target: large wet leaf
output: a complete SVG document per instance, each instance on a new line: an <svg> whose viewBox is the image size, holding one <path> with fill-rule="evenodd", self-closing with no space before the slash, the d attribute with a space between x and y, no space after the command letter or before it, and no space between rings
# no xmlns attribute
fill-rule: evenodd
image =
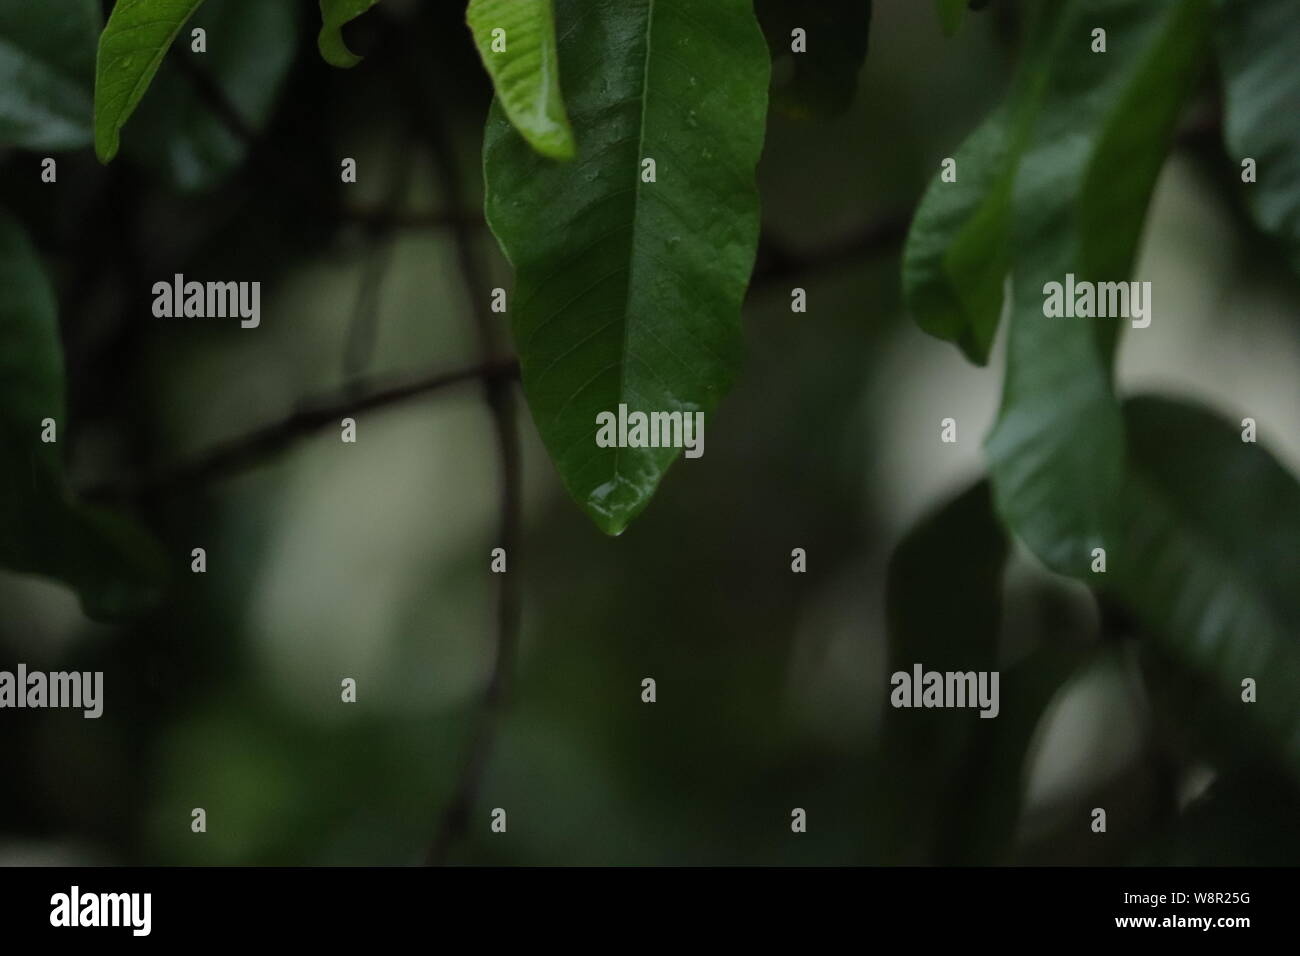
<svg viewBox="0 0 1300 956"><path fill-rule="evenodd" d="M1300 271L1300 121L1300 72L1294 67L1300 55L1300 5L1290 0L1224 0L1216 38L1226 97L1224 124L1228 152L1236 163L1248 158L1255 159L1257 182L1243 186L1250 209L1261 228L1289 243L1294 267Z"/></svg>
<svg viewBox="0 0 1300 956"><path fill-rule="evenodd" d="M75 502L67 488L58 443L67 439L62 360L53 295L40 264L19 224L0 212L0 353L0 446L6 451L0 461L0 568L55 577L77 588L88 615L107 618L137 609L153 599L161 562L155 547L144 534L122 518ZM45 442L41 437L52 420L57 441Z"/></svg>
<svg viewBox="0 0 1300 956"><path fill-rule="evenodd" d="M551 0L469 0L467 20L483 62L493 81L498 102L506 115L528 142L543 155L559 159L571 159L575 152L573 137L562 99L554 19Z"/></svg>
<svg viewBox="0 0 1300 956"><path fill-rule="evenodd" d="M70 149L86 145L91 141L92 103L95 45L101 19L100 7L96 0L44 0L38 3L0 3L0 144L35 149Z"/></svg>
<svg viewBox="0 0 1300 956"><path fill-rule="evenodd" d="M496 106L489 120L485 144L487 218L517 274L510 311L526 396L537 426L569 492L603 530L616 535L644 508L680 448L598 447L596 418L603 411L708 413L729 387L737 368L740 350L740 306L753 265L760 221L754 171L762 146L769 74L767 49L748 1L726 0L702 4L678 0L630 0L616 4L562 0L555 5L562 82L579 151L574 162L559 165L537 155ZM650 159L655 163L655 182L642 181Z"/></svg>
<svg viewBox="0 0 1300 956"><path fill-rule="evenodd" d="M1296 586L1300 555L1300 483L1258 444L1242 442L1239 427L1201 409L1167 399L1144 397L1126 403L1131 468L1120 499L1120 530L1110 543L1108 572L1096 582L1125 602L1155 640L1161 655L1176 662L1196 684L1195 706L1236 727L1235 739L1262 742L1283 760L1293 779L1300 781L1300 669L1300 590ZM1241 701L1243 679L1255 679L1259 694L1255 704Z"/></svg>
<svg viewBox="0 0 1300 956"><path fill-rule="evenodd" d="M107 163L115 157L119 148L121 130L144 96L170 46L186 22L202 4L203 0L118 0L100 37L96 71L94 100L95 122L95 148L100 161Z"/></svg>
<svg viewBox="0 0 1300 956"><path fill-rule="evenodd" d="M1066 5L1055 30L1045 87L1031 136L1017 170L1014 200L1012 303L1004 394L999 419L986 444L998 508L1004 519L1043 561L1060 573L1087 576L1092 548L1103 546L1115 519L1114 507L1124 472L1123 420L1111 386L1110 358L1123 318L1049 318L1044 315L1044 284L1065 281L1068 273L1090 282L1129 281L1151 192L1169 147L1186 95L1202 66L1208 46L1209 0L1097 0ZM1091 53L1088 44L1094 27L1108 30L1107 53Z"/></svg>
<svg viewBox="0 0 1300 956"><path fill-rule="evenodd" d="M784 113L799 118L825 118L843 113L852 103L867 51L872 8L871 0L757 0L756 11L770 47L773 61L773 105ZM793 48L795 29L802 30L806 50L797 53Z"/></svg>

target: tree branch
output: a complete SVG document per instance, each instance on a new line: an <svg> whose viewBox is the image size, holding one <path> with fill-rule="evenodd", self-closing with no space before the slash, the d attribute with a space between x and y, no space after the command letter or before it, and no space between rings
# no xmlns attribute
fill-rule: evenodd
<svg viewBox="0 0 1300 956"><path fill-rule="evenodd" d="M503 474L517 470L517 427L509 384L520 376L517 359L499 355L487 301L487 285L477 252L475 234L482 226L465 216L439 221L453 228L462 269L467 275L483 352L492 356L476 367L431 374L406 383L382 387L348 385L335 394L309 401L284 419L227 442L196 456L193 460L134 479L101 482L82 491L87 497L97 499L137 499L148 495L176 493L188 484L202 485L256 465L304 437L339 420L472 380L483 380L494 419ZM894 217L870 224L858 234L808 256L790 251L771 238L763 237L752 285L756 287L848 264L864 256L892 254L902 240L907 224L904 217ZM509 543L518 543L503 520L501 545L511 554Z"/></svg>
<svg viewBox="0 0 1300 956"><path fill-rule="evenodd" d="M518 364L512 359L499 359L481 365L455 371L435 374L358 395L349 387L339 394L306 403L284 419L217 446L187 462L134 480L110 482L90 487L83 492L88 499L133 498L174 493L188 486L197 486L251 467L302 439L341 420L470 381L501 382L507 383L518 376Z"/></svg>

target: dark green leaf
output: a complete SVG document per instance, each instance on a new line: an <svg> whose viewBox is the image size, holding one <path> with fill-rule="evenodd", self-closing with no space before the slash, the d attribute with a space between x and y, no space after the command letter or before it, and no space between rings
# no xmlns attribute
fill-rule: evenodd
<svg viewBox="0 0 1300 956"><path fill-rule="evenodd" d="M1002 310L1004 281L1010 266L1009 236L1016 153L1012 147L1007 108L998 108L954 154L957 181L948 183L936 176L924 196L909 231L903 258L903 284L908 310L920 327L931 335L956 343L972 363L986 365Z"/></svg>
<svg viewBox="0 0 1300 956"><path fill-rule="evenodd" d="M1283 239L1291 248L1294 266L1300 271L1300 111L1300 74L1295 67L1300 54L1300 5L1292 0L1224 0L1216 37L1226 96L1225 137L1230 156L1237 162L1250 157L1257 162L1257 182L1243 186L1252 213L1262 229Z"/></svg>
<svg viewBox="0 0 1300 956"><path fill-rule="evenodd" d="M1000 671L1000 711L996 718L980 718L975 710L886 708L883 741L891 778L894 860L899 862L960 864L997 861L1011 850L1020 807L1024 762L1035 728L1054 695L1078 666L1082 656L1059 640L1046 642L1010 668L1001 668L999 650L1003 573L1008 553L1008 539L993 513L988 483L981 482L917 525L894 551L887 574L886 609L889 634L888 673L909 672L916 663L928 671Z"/></svg>
<svg viewBox="0 0 1300 956"><path fill-rule="evenodd" d="M109 163L118 153L121 130L142 99L170 46L185 23L201 5L202 0L118 0L100 37L95 81L94 108L95 150L101 162Z"/></svg>
<svg viewBox="0 0 1300 956"><path fill-rule="evenodd" d="M95 43L101 16L97 0L43 0L37 3L16 2L0 5L0 144L35 149L67 149L80 147L90 143L92 114L91 86L93 81Z"/></svg>
<svg viewBox="0 0 1300 956"><path fill-rule="evenodd" d="M1296 570L1300 563L1300 484L1259 445L1241 442L1239 428L1205 411L1171 400L1146 397L1130 401L1126 407L1131 468L1121 496L1119 531L1107 542L1108 570L1099 583L1131 609L1157 641L1159 649L1202 680L1209 697L1202 702L1281 754L1293 778L1300 780L1300 650L1300 589L1296 589ZM1258 682L1258 702L1241 702L1242 679L1249 677Z"/></svg>
<svg viewBox="0 0 1300 956"><path fill-rule="evenodd" d="M891 672L919 662L934 670L984 670L996 661L1001 612L1002 577L1008 552L1007 536L993 513L988 482L978 483L917 524L894 550L887 573L886 600ZM936 600L936 589L942 589L943 600Z"/></svg>
<svg viewBox="0 0 1300 956"><path fill-rule="evenodd" d="M1124 470L1122 418L1111 389L1110 358L1122 319L1046 318L1043 287L1072 273L1081 281L1128 281L1149 199L1187 93L1200 68L1208 44L1209 0L1099 0L1066 5L1057 26L1038 116L1016 176L1013 290L1005 389L999 419L986 444L999 511L1010 527L1052 569L1075 576L1088 575L1090 553L1109 531ZM1088 37L1095 26L1108 30L1108 53L1090 53Z"/></svg>
<svg viewBox="0 0 1300 956"><path fill-rule="evenodd" d="M269 119L296 51L298 0L223 0L206 6L192 19L192 25L206 29L207 53L194 55L188 48L177 50L174 57L190 57L185 69L170 60L164 63L150 96L140 105L124 148L131 161L145 165L178 190L191 191L211 188L241 165L250 146L245 136L259 131ZM235 130L203 88L205 84L215 88L226 105L237 114L242 133Z"/></svg>
<svg viewBox="0 0 1300 956"><path fill-rule="evenodd" d="M810 3L799 0L758 0L756 10L771 50L773 62L772 105L789 115L799 118L811 117L824 118L844 113L852 103L867 50L872 7L871 0L816 0ZM805 31L806 51L794 53L792 33L797 28Z"/></svg>
<svg viewBox="0 0 1300 956"><path fill-rule="evenodd" d="M486 68L492 79L501 108L515 127L539 153L557 159L571 159L576 151L561 93L555 27L551 0L469 0L467 20ZM505 31L501 39L505 49L494 50L496 29Z"/></svg>
<svg viewBox="0 0 1300 956"><path fill-rule="evenodd" d="M903 258L903 284L908 310L924 331L957 344L972 363L986 365L1003 308L1005 278L1010 270L1014 188L1019 165L1041 108L1056 47L1061 7L1031 7L1023 35L1024 57L1005 103L998 107L955 153L952 173L946 182L943 169L933 178L910 227Z"/></svg>
<svg viewBox="0 0 1300 956"><path fill-rule="evenodd" d="M709 412L732 382L740 352L739 309L754 262L759 221L754 172L763 141L769 71L766 48L748 0L598 3L563 0L555 5L562 79L579 149L575 163L555 164L537 155L495 106L485 135L486 217L518 274L510 312L526 395L538 428L568 490L606 533L617 534L646 505L680 448L598 448L596 416L625 403L632 412ZM656 161L656 182L642 182L643 158Z"/></svg>
<svg viewBox="0 0 1300 956"><path fill-rule="evenodd" d="M897 547L890 561L886 582L886 611L889 645L887 673L910 672L916 663L935 671L988 671L997 669L1003 571L1009 544L993 513L988 484L982 481L918 524ZM978 717L977 711L952 709L906 709L886 707L882 737L897 799L898 824L893 831L903 860L928 863L935 848L918 844L936 837L945 800L979 732L977 724L998 721ZM942 589L942 599L936 599L936 589Z"/></svg>
<svg viewBox="0 0 1300 956"><path fill-rule="evenodd" d="M75 502L67 489L57 442L42 442L43 421L52 419L60 442L66 435L62 362L54 298L39 262L20 226L6 215L0 214L0 357L0 445L6 452L0 463L0 567L59 578L78 590L87 613L98 618L131 612L153 598L161 563L156 548L145 535L122 519Z"/></svg>
<svg viewBox="0 0 1300 956"><path fill-rule="evenodd" d="M343 25L358 17L377 3L379 0L320 0L322 26L318 36L318 47L323 58L329 63L337 67L350 68L360 63L363 58L352 53L347 47L343 39L341 29Z"/></svg>

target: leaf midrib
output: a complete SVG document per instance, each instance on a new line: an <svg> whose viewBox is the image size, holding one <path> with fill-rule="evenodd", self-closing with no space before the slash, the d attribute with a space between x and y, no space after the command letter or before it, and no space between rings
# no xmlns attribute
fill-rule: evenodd
<svg viewBox="0 0 1300 956"><path fill-rule="evenodd" d="M634 162L635 180L633 198L633 211L629 249L628 279L623 304L624 321L617 393L620 402L624 400L630 338L630 305L635 285L636 252L643 180L642 164L645 158L645 139L650 89L650 71L653 36L653 27L657 0L648 0L646 18L640 123L637 140L637 150ZM611 479L612 483L611 494L617 492L620 475L621 446L616 444Z"/></svg>

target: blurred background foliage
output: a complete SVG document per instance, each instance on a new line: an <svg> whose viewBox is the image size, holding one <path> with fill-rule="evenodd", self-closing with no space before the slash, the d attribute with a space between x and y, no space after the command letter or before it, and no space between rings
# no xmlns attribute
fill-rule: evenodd
<svg viewBox="0 0 1300 956"><path fill-rule="evenodd" d="M675 465L650 508L620 539L604 537L568 499L524 412L524 542L509 558L525 609L512 698L467 829L449 857L459 863L1296 863L1300 791L1260 743L1207 718L1197 677L1157 654L1125 611L1046 570L989 520L981 443L998 410L1005 331L985 371L915 328L899 301L900 236L934 171L1001 97L1016 59L1017 4L998 3L946 40L931 4L877 2L856 98L842 115L809 119L790 105L806 79L776 57L774 106L760 176L765 237L745 310L746 362L740 382L709 423L706 456ZM160 608L130 625L91 624L70 589L33 576L0 574L0 666L105 671L105 716L86 721L75 711L5 711L0 739L0 863L406 864L422 860L457 775L492 661L497 464L489 412L473 383L360 415L355 446L325 428L238 475L163 490L135 502L139 518L164 544L177 572ZM209 0L207 57L176 45L123 138L123 157L102 168L85 145L58 152L58 185L40 183L41 149L0 148L0 200L30 231L57 293L68 384L68 426L59 439L77 488L151 472L289 414L303 398L478 362L478 345L449 221L470 219L497 285L510 274L481 222L479 148L490 92L458 4L388 0L344 30L362 65L333 71L315 51L316 5L285 0ZM1300 466L1300 290L1282 255L1249 224L1213 122L1208 134L1184 137L1160 178L1137 273L1161 290L1161 320L1123 343L1117 380L1123 393L1157 390L1265 423L1261 439L1294 475ZM887 707L888 676L907 633L1003 673L1001 717L981 722L972 711L897 712ZM153 319L150 286L177 273L263 282L263 324ZM409 90L416 83L434 102L462 171L463 194L444 195ZM1217 115L1218 82L1207 75L1189 112L1196 123ZM508 834L489 833L490 808L508 809ZM959 443L938 442L939 421L958 418ZM188 574L191 548L207 548L208 573ZM791 287L808 289L809 313L790 313ZM357 158L359 183L338 182L343 156ZM357 679L358 703L340 704L341 678ZM791 808L807 809L808 833L790 833ZM1105 837L1088 829L1095 806L1109 813ZM208 833L191 833L191 808L207 809ZM789 572L794 547L807 549L807 574ZM659 685L654 706L639 700L645 676Z"/></svg>

